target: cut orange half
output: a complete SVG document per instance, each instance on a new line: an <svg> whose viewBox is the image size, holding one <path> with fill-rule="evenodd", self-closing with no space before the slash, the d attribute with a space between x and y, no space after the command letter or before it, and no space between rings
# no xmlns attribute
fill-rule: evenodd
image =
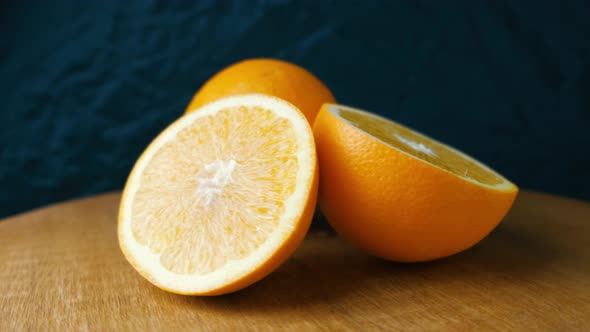
<svg viewBox="0 0 590 332"><path fill-rule="evenodd" d="M518 190L515 185L488 167L463 153L451 147L385 118L354 108L331 104L324 104L315 121L314 129L321 174L319 194L320 207L330 223L341 235L369 253L391 260L402 261L423 261L449 256L470 247L485 237L501 220L512 205Z"/></svg>
<svg viewBox="0 0 590 332"><path fill-rule="evenodd" d="M318 174L313 135L304 115L294 106L278 98L257 94L230 97L221 99L179 119L160 134L149 146L136 163L126 183L120 207L118 233L120 246L126 258L140 274L158 287L175 293L197 295L213 295L231 292L247 286L266 276L284 262L302 241L310 225L316 201Z"/></svg>

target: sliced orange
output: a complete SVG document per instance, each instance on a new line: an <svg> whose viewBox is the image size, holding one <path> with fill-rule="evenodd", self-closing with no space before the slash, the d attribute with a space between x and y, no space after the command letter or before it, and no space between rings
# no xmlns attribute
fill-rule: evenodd
<svg viewBox="0 0 590 332"><path fill-rule="evenodd" d="M476 244L495 228L512 205L518 190L515 185L488 167L463 153L453 148L385 118L358 109L332 104L324 104L315 121L314 130L321 173L319 195L320 208L330 223L340 234L365 251L387 259L406 262L431 260L455 254Z"/></svg>
<svg viewBox="0 0 590 332"><path fill-rule="evenodd" d="M159 135L149 146L137 162L126 183L120 207L118 233L120 246L126 258L140 274L156 286L175 293L197 295L214 295L236 291L261 279L282 264L302 241L310 225L316 201L318 174L313 135L304 115L294 106L278 98L262 95L244 95L221 99L179 119Z"/></svg>

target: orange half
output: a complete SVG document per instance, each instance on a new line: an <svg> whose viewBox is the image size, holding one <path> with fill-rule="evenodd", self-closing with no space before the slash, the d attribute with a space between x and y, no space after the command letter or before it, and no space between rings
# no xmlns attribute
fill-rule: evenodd
<svg viewBox="0 0 590 332"><path fill-rule="evenodd" d="M334 104L324 104L315 122L314 131L320 164L320 182L319 197L320 207L330 223L341 235L369 253L395 261L424 261L448 256L466 249L477 243L496 227L512 205L518 191L517 187L505 178L480 162L453 148L390 120L362 110Z"/></svg>
<svg viewBox="0 0 590 332"><path fill-rule="evenodd" d="M203 107L198 111L182 117L165 130L149 145L132 170L125 187L120 207L118 233L120 246L126 258L138 272L156 286L175 293L195 295L211 295L227 293L246 287L267 275L283 263L302 241L310 225L316 201L318 174L314 142L311 130L303 114L294 106L280 99L264 95L253 94L224 98Z"/></svg>

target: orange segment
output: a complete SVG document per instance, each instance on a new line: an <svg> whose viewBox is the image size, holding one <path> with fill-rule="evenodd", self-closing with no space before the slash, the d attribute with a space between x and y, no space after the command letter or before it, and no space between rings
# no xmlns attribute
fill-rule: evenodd
<svg viewBox="0 0 590 332"><path fill-rule="evenodd" d="M517 187L500 175L476 160L455 149L392 121L364 111L339 105L325 104L320 111L313 128L320 162L320 206L330 223L341 235L369 253L391 260L402 261L424 261L448 256L469 248L487 235L501 220L512 204L518 191Z"/></svg>
<svg viewBox="0 0 590 332"><path fill-rule="evenodd" d="M240 289L254 282L278 267L300 243L310 224L316 197L317 171L314 145L311 130L302 114L293 106L279 99L262 95L246 95L222 99L180 119L164 131L145 151L129 177L121 204L119 230L120 245L128 260L143 276L161 288L184 294L220 294Z"/></svg>

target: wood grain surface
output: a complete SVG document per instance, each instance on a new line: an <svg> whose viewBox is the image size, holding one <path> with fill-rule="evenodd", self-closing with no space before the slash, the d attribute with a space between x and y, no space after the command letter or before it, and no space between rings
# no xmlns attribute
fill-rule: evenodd
<svg viewBox="0 0 590 332"><path fill-rule="evenodd" d="M329 232L312 232L294 256L278 270L262 281L240 292L215 298L185 297L164 292L145 281L126 262L119 250L116 235L116 216L120 194L110 194L56 205L0 221L0 331L133 330L386 330L467 330L590 331L590 204L543 194L523 192L500 227L477 246L459 255L434 262L417 264L400 264L387 262L362 254Z"/></svg>

